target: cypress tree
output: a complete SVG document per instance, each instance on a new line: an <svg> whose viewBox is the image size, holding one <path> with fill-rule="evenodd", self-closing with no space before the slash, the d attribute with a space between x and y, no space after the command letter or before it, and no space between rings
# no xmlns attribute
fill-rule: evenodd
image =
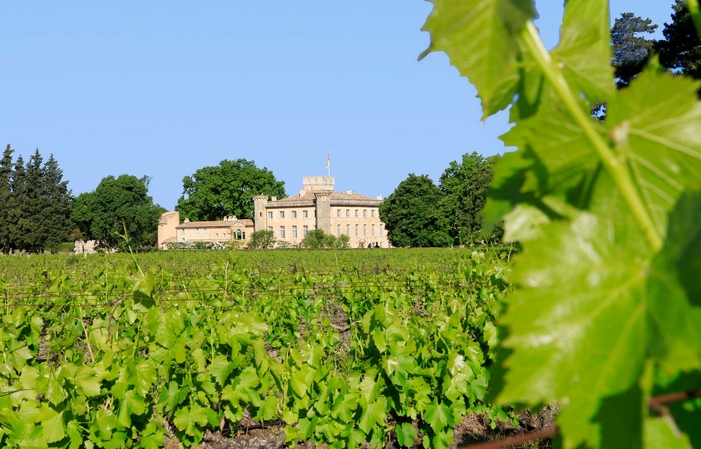
<svg viewBox="0 0 701 449"><path fill-rule="evenodd" d="M0 161L0 251L5 252L9 250L10 244L9 227L8 204L11 192L12 160L12 153L15 151L11 149L10 143L8 144Z"/></svg>
<svg viewBox="0 0 701 449"><path fill-rule="evenodd" d="M23 207L26 201L26 174L23 157L19 155L15 163L10 179L10 194L6 206L7 227L8 237L8 250L22 249L23 245L23 240L20 229L20 221L24 218Z"/></svg>
<svg viewBox="0 0 701 449"><path fill-rule="evenodd" d="M41 213L37 220L43 232L44 239L41 247L54 251L59 244L69 240L73 225L71 218L73 203L71 192L68 188L68 181L63 181L63 174L52 154L45 164L42 171L42 186Z"/></svg>

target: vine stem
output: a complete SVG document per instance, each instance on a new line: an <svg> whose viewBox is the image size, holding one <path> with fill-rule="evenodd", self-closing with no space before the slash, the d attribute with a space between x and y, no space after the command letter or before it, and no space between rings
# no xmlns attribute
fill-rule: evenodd
<svg viewBox="0 0 701 449"><path fill-rule="evenodd" d="M641 198L630 175L624 155L617 156L598 132L594 129L592 120L582 109L559 68L554 64L550 54L543 44L537 29L532 21L528 21L521 34L523 42L552 86L555 92L566 107L574 120L582 129L585 135L592 145L606 170L610 173L615 184L637 223L643 232L652 250L657 253L662 247L663 243Z"/></svg>

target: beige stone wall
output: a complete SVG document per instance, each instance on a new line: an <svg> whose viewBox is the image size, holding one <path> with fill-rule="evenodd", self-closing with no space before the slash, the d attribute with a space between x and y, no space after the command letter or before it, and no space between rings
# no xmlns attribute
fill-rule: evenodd
<svg viewBox="0 0 701 449"><path fill-rule="evenodd" d="M202 225L201 227L181 228L177 229L177 241L186 241L191 243L202 242L218 242L223 243L238 242L243 246L247 245L253 231L252 227L242 226L232 226L224 225L220 226ZM239 238L239 230L241 233Z"/></svg>
<svg viewBox="0 0 701 449"><path fill-rule="evenodd" d="M351 248L367 247L369 243L374 246L376 242L381 248L389 248L389 243L384 225L379 218L379 208L376 206L331 206L331 234L338 237L339 232L350 236L350 244ZM350 216L346 216L347 211Z"/></svg>
<svg viewBox="0 0 701 449"><path fill-rule="evenodd" d="M384 248L389 247L386 230L379 217L379 211L377 206L331 206L329 210L329 231L324 231L337 237L341 234L349 235L351 248L366 247L370 243L377 243ZM276 240L283 240L294 245L299 245L304 237L305 227L307 231L317 229L317 220L315 207L281 207L270 204L266 211L266 229L273 230ZM284 228L284 237L282 237L282 228ZM354 234L357 226L358 235ZM347 211L350 216L345 216ZM305 211L308 217L304 217ZM294 235L296 226L296 238ZM357 210L358 216L355 216Z"/></svg>
<svg viewBox="0 0 701 449"><path fill-rule="evenodd" d="M163 245L169 240L174 241L176 238L176 228L179 224L179 211L172 211L162 214L159 220L158 231L158 248L163 249Z"/></svg>

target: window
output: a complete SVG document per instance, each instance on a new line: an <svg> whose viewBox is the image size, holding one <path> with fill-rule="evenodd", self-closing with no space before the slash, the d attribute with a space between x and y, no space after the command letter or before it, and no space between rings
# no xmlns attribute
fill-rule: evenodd
<svg viewBox="0 0 701 449"><path fill-rule="evenodd" d="M279 217L280 219L284 219L285 217L285 213L284 211L280 211L279 213Z"/></svg>
<svg viewBox="0 0 701 449"><path fill-rule="evenodd" d="M366 237L367 235L367 224L364 224L363 227L363 237Z"/></svg>
<svg viewBox="0 0 701 449"><path fill-rule="evenodd" d="M292 210L291 215L293 219L296 218L297 218L297 211L293 211Z"/></svg>
<svg viewBox="0 0 701 449"><path fill-rule="evenodd" d="M337 209L337 217L341 217L341 209Z"/></svg>
<svg viewBox="0 0 701 449"><path fill-rule="evenodd" d="M279 229L279 235L281 239L284 239L285 237L285 226L280 226Z"/></svg>
<svg viewBox="0 0 701 449"><path fill-rule="evenodd" d="M219 239L217 238L219 238L219 234L217 232L215 235L215 238Z"/></svg>
<svg viewBox="0 0 701 449"><path fill-rule="evenodd" d="M375 224L372 224L371 229L371 234L374 238L375 234Z"/></svg>
<svg viewBox="0 0 701 449"><path fill-rule="evenodd" d="M273 217L273 213L274 212L270 211L268 213L268 219L272 219Z"/></svg>
<svg viewBox="0 0 701 449"><path fill-rule="evenodd" d="M371 217L374 218L375 216L375 210L371 210Z"/></svg>
<svg viewBox="0 0 701 449"><path fill-rule="evenodd" d="M345 234L348 236L350 236L350 225L348 224L346 224L346 229Z"/></svg>
<svg viewBox="0 0 701 449"><path fill-rule="evenodd" d="M292 226L292 238L297 238L297 226Z"/></svg>
<svg viewBox="0 0 701 449"><path fill-rule="evenodd" d="M363 216L364 218L367 217L367 210L363 210Z"/></svg>
<svg viewBox="0 0 701 449"><path fill-rule="evenodd" d="M268 230L269 232L273 232L273 228L272 226L268 226Z"/></svg>
<svg viewBox="0 0 701 449"><path fill-rule="evenodd" d="M359 226L357 223L355 226L355 237L358 237L359 235Z"/></svg>
<svg viewBox="0 0 701 449"><path fill-rule="evenodd" d="M379 226L380 232L380 236L383 236L383 224L380 224L380 228Z"/></svg>
<svg viewBox="0 0 701 449"><path fill-rule="evenodd" d="M354 216L357 217L359 217L359 210L356 209L354 212Z"/></svg>
<svg viewBox="0 0 701 449"><path fill-rule="evenodd" d="M348 208L346 211L346 217L350 217L350 211Z"/></svg>
<svg viewBox="0 0 701 449"><path fill-rule="evenodd" d="M302 217L304 218L308 218L308 212L309 211L305 210L303 211L302 212Z"/></svg>
<svg viewBox="0 0 701 449"><path fill-rule="evenodd" d="M337 226L337 237L340 237L341 233L341 226L339 223Z"/></svg>
<svg viewBox="0 0 701 449"><path fill-rule="evenodd" d="M308 231L308 227L309 226L305 225L303 227L303 237L305 237L307 235Z"/></svg>

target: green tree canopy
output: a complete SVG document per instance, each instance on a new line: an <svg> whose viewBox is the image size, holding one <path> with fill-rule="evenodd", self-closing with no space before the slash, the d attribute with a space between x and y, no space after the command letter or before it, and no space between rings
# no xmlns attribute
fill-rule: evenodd
<svg viewBox="0 0 701 449"><path fill-rule="evenodd" d="M280 198L286 197L284 182L276 179L272 172L266 168L258 169L254 162L243 159L232 161L223 159L218 166L210 166L199 169L191 176L183 177L183 194L180 198L176 207L182 218L188 218L193 221L212 220L218 220L225 216L235 215L240 218L253 218L254 207L252 197L259 194L273 196Z"/></svg>
<svg viewBox="0 0 701 449"><path fill-rule="evenodd" d="M388 238L392 245L398 247L436 247L449 246L453 240L450 236L448 223L438 206L441 203L445 195L427 175L417 176L411 173L406 180L401 182L392 194L387 197L379 206L380 217L388 232Z"/></svg>
<svg viewBox="0 0 701 449"><path fill-rule="evenodd" d="M615 76L618 87L626 87L632 78L640 73L652 55L657 40L645 38L643 34L652 34L658 27L649 19L643 19L629 12L621 13L621 17L616 19L611 31L611 36L613 51L612 64L615 68Z"/></svg>
<svg viewBox="0 0 701 449"><path fill-rule="evenodd" d="M3 225L0 228L0 251L6 252L10 247L9 209L8 209L11 193L11 188L10 184L12 179L13 170L12 165L12 153L15 151L11 149L10 143L8 144L0 161L0 221Z"/></svg>
<svg viewBox="0 0 701 449"><path fill-rule="evenodd" d="M255 232L251 234L251 238L249 242L248 247L252 249L269 249L275 247L276 240L273 231L267 230L261 230Z"/></svg>
<svg viewBox="0 0 701 449"><path fill-rule="evenodd" d="M671 16L673 22L664 24L663 33L665 39L658 42L657 47L660 57L660 63L667 69L680 72L697 79L701 78L701 41L695 29L689 12L683 0L676 0L672 6L673 12Z"/></svg>
<svg viewBox="0 0 701 449"><path fill-rule="evenodd" d="M133 249L143 246L151 246L156 244L158 220L165 209L153 203L153 199L148 194L147 185L148 177L138 178L134 176L124 174L116 178L109 176L104 178L93 192L83 193L76 198L73 210L73 219L86 239L95 239L109 246L113 247L122 244L124 240L119 236L124 234L125 227Z"/></svg>
<svg viewBox="0 0 701 449"><path fill-rule="evenodd" d="M348 248L350 239L347 235L342 234L337 238L331 234L327 234L321 229L315 229L308 232L301 242L301 246L308 249L320 249L324 248L335 249L341 249Z"/></svg>
<svg viewBox="0 0 701 449"><path fill-rule="evenodd" d="M485 157L477 153L464 154L461 162L453 161L440 177L439 187L444 194L440 207L442 213L449 227L449 233L455 245L461 245L477 239L481 233L482 217L481 211L484 206L491 178L491 170L492 164L496 157Z"/></svg>

